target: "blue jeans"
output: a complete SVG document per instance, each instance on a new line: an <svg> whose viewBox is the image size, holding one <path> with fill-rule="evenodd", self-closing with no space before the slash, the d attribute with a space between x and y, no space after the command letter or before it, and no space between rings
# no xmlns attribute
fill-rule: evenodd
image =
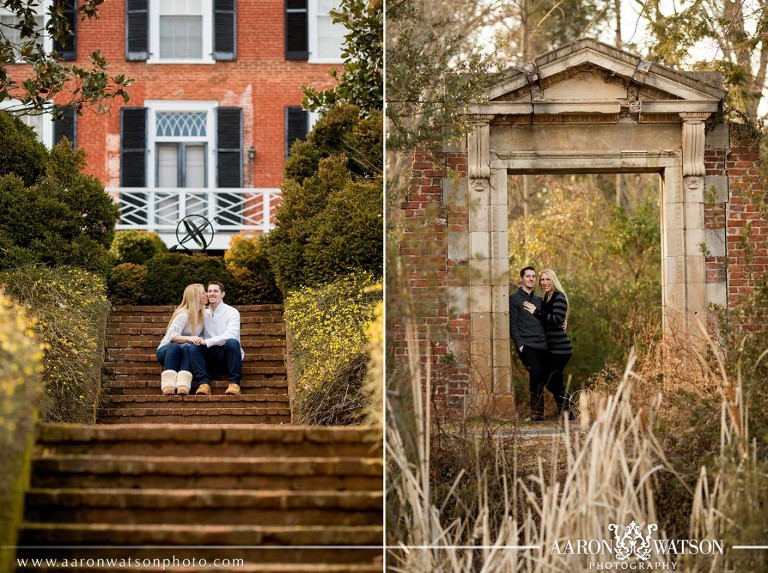
<svg viewBox="0 0 768 573"><path fill-rule="evenodd" d="M227 374L229 383L240 384L242 376L242 359L240 343L235 339L227 339L224 345L208 347L204 345L196 346L191 346L190 353L191 368L195 378L200 384L211 384L210 372L222 372Z"/></svg>
<svg viewBox="0 0 768 573"><path fill-rule="evenodd" d="M156 356L158 361L163 367L166 370L183 371L191 371L190 349L193 345L186 343L182 344L178 343L168 343L157 349Z"/></svg>

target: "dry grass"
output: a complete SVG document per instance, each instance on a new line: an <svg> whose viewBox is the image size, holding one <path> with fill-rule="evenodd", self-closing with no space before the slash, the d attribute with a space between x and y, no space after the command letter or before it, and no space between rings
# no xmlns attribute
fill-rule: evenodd
<svg viewBox="0 0 768 573"><path fill-rule="evenodd" d="M597 386L599 390L580 393L580 432L568 427L559 440L515 438L511 461L508 448L497 447L494 460L502 469L478 465L479 456L468 455L466 467L458 467L442 489L436 489L430 478L434 477L429 414L420 400L422 375L415 343L410 349L413 428L404 423L403 412L388 402L389 505L398 522L390 530L389 544L400 546L388 556L392 572L542 572L587 570L595 556L552 553L552 545L578 539L611 539L608 524L661 524L657 539L727 539L731 545L763 542L768 532L768 502L766 462L759 459L754 442L750 442L739 372L729 377L722 353L712 340L697 344L680 339L675 353L662 353L660 344L645 346L642 366L632 352L622 375ZM768 571L765 555L727 549L724 555L679 558L677 571ZM670 522L677 530L668 531L656 501L668 494L673 483L679 495L672 496L680 519ZM682 440L692 434L715 434L716 442L696 441L683 467L696 467L693 478L681 470L677 454L685 449ZM710 427L689 427L694 410L684 397L698 396ZM469 509L447 519L448 509L459 504ZM677 429L679 440L670 439Z"/></svg>

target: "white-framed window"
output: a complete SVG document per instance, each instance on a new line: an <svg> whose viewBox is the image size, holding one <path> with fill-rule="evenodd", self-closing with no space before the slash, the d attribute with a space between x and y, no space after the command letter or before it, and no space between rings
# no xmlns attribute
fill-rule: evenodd
<svg viewBox="0 0 768 573"><path fill-rule="evenodd" d="M213 34L213 0L163 0L149 2L149 48L150 56L147 63L214 63L212 42Z"/></svg>
<svg viewBox="0 0 768 573"><path fill-rule="evenodd" d="M204 189L215 187L215 152L216 130L214 109L219 105L216 101L146 101L147 115L148 172L147 181L150 187L170 190L157 194L154 209L156 221L168 223L178 220L180 211L180 200L177 189ZM184 201L184 215L200 214L207 215L206 193L200 191L196 192L190 191Z"/></svg>
<svg viewBox="0 0 768 573"><path fill-rule="evenodd" d="M53 115L50 109L40 112L28 113L24 105L19 100L5 100L0 103L0 108L14 114L24 123L33 129L37 137L37 139L48 147L52 147L54 136L54 132Z"/></svg>
<svg viewBox="0 0 768 573"><path fill-rule="evenodd" d="M216 138L215 109L219 103L215 101L169 101L151 100L144 103L147 108L148 172L148 181L150 186L168 188L206 188L215 186L215 154L214 143Z"/></svg>
<svg viewBox="0 0 768 573"><path fill-rule="evenodd" d="M49 11L50 5L52 0L44 0L38 5L33 7L36 13L35 19L36 27L39 34L36 38L21 38L21 31L16 27L19 21L15 13L7 8L0 7L0 27L3 37L14 46L14 55L19 59L19 49L22 43L33 42L49 54L53 49L53 43L51 38L45 31L45 14Z"/></svg>
<svg viewBox="0 0 768 573"><path fill-rule="evenodd" d="M341 49L344 38L348 30L341 24L334 24L329 12L339 6L339 0L313 0L308 2L308 17L309 63L342 63Z"/></svg>

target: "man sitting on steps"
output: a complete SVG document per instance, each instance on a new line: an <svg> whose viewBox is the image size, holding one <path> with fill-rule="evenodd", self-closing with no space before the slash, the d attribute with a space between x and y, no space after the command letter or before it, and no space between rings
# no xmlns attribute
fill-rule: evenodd
<svg viewBox="0 0 768 573"><path fill-rule="evenodd" d="M190 353L192 371L199 384L196 395L209 395L211 391L211 380L209 372L226 372L229 383L225 395L241 395L240 383L242 376L242 362L244 355L240 342L240 314L238 310L224 303L225 289L220 282L210 282L207 291L209 305L204 312L203 343L193 347Z"/></svg>

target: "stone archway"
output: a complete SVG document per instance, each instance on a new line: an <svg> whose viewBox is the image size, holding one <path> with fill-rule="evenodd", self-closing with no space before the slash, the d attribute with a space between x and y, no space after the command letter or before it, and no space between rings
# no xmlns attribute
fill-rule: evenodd
<svg viewBox="0 0 768 573"><path fill-rule="evenodd" d="M432 165L418 156L414 163L414 179L420 182L405 205L407 217L425 217L431 202L438 204L445 216L432 223L436 232L443 224L445 268L429 279L444 286L445 307L438 310L436 316L445 318L447 338L435 352L459 357L453 372L447 372L444 384L450 407L471 409L466 397L471 396L474 403L491 401L498 412L513 408L508 323L509 270L506 185L508 173L655 172L662 176L662 277L665 330L673 328L691 332L695 320L705 316L708 303L724 305L740 291L728 278L734 258L725 259L727 245L740 226L731 204L739 188L754 190L759 184L756 142L718 119L726 92L719 86L716 74L681 72L645 61L639 57L592 40L582 40L546 54L522 68L510 69L499 83L486 90L487 102L467 106L471 127L465 150L446 152L444 161L462 177L437 176ZM455 269L464 269L463 280Z"/></svg>

